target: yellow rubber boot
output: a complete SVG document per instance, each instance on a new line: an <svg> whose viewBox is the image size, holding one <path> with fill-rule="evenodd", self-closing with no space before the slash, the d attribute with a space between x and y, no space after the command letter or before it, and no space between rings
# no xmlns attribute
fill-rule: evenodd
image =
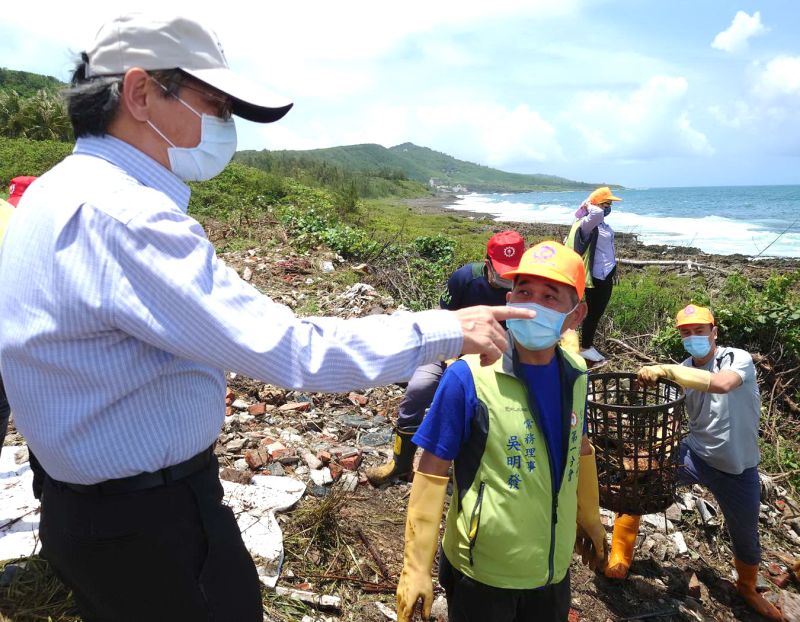
<svg viewBox="0 0 800 622"><path fill-rule="evenodd" d="M738 579L736 584L738 592L746 602L750 608L760 615L769 620L780 622L784 619L781 612L764 598L756 589L758 565L750 565L736 559L734 561L738 576Z"/></svg>
<svg viewBox="0 0 800 622"><path fill-rule="evenodd" d="M411 440L413 433L405 432L398 430L395 437L393 453L393 457L385 464L366 469L366 475L371 484L376 487L390 481L395 481L400 478L410 476L413 470L413 465L415 454L417 447Z"/></svg>
<svg viewBox="0 0 800 622"><path fill-rule="evenodd" d="M608 564L604 572L606 577L616 579L624 579L632 562L635 543L638 532L641 517L639 515L619 514L615 518L612 538L611 551Z"/></svg>

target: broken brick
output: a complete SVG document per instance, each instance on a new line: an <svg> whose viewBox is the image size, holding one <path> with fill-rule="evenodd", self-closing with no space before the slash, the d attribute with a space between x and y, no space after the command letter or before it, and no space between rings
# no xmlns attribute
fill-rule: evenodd
<svg viewBox="0 0 800 622"><path fill-rule="evenodd" d="M260 445L265 446L267 446L277 442L277 439L267 436L260 441Z"/></svg>
<svg viewBox="0 0 800 622"><path fill-rule="evenodd" d="M361 456L359 452L357 454L343 458L340 458L338 462L344 469L352 471L356 471L361 461Z"/></svg>
<svg viewBox="0 0 800 622"><path fill-rule="evenodd" d="M360 453L360 451L356 448L348 446L338 446L330 449L330 453L337 459L347 458Z"/></svg>
<svg viewBox="0 0 800 622"><path fill-rule="evenodd" d="M266 446L266 451L268 454L271 461L276 461L284 457L294 456L295 450L285 447L281 442L277 441Z"/></svg>
<svg viewBox="0 0 800 622"><path fill-rule="evenodd" d="M767 565L767 569L770 575L775 576L782 574L782 569L775 562L771 562Z"/></svg>
<svg viewBox="0 0 800 622"><path fill-rule="evenodd" d="M336 463L331 462L328 466L332 477L334 481L338 480L342 474L344 470L342 466Z"/></svg>
<svg viewBox="0 0 800 622"><path fill-rule="evenodd" d="M248 407L248 412L250 415L257 416L264 415L266 411L266 405L262 401L257 403L253 404Z"/></svg>
<svg viewBox="0 0 800 622"><path fill-rule="evenodd" d="M317 458L321 461L323 466L328 466L332 460L332 456L330 452L323 450L318 452L317 453Z"/></svg>
<svg viewBox="0 0 800 622"><path fill-rule="evenodd" d="M225 416L228 417L233 415L233 408L230 406L226 406L225 411Z"/></svg>
<svg viewBox="0 0 800 622"><path fill-rule="evenodd" d="M268 461L268 456L260 449L252 449L245 451L244 458L248 465L253 470L257 470L263 467Z"/></svg>
<svg viewBox="0 0 800 622"><path fill-rule="evenodd" d="M364 406L368 403L368 399L366 396L353 392L349 393L348 398L353 404L360 406Z"/></svg>
<svg viewBox="0 0 800 622"><path fill-rule="evenodd" d="M306 401L301 402L290 402L282 405L277 409L282 412L293 411L300 412L307 411L311 407L311 403Z"/></svg>

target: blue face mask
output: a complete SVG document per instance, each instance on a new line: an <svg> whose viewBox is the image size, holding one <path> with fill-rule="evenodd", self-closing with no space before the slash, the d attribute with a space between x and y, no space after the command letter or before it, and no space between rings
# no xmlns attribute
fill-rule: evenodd
<svg viewBox="0 0 800 622"><path fill-rule="evenodd" d="M565 314L535 303L506 303L510 307L529 309L536 311L536 317L532 319L506 319L506 326L516 341L525 349L533 351L543 350L553 346L559 341L564 320L578 305Z"/></svg>
<svg viewBox="0 0 800 622"><path fill-rule="evenodd" d="M608 206L610 207L605 207L603 208L604 216L608 216L611 212L612 211L612 207Z"/></svg>
<svg viewBox="0 0 800 622"><path fill-rule="evenodd" d="M684 349L692 356L696 358L701 359L708 355L711 349L711 346L709 336L700 335L698 336L690 336L682 339Z"/></svg>

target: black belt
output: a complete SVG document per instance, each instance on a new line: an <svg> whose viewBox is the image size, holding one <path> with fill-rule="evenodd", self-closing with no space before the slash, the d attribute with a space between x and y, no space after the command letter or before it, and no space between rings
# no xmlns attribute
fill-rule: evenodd
<svg viewBox="0 0 800 622"><path fill-rule="evenodd" d="M207 449L181 463L153 472L145 472L129 477L104 481L91 485L74 484L52 480L55 484L81 494L94 495L111 495L129 493L159 487L188 477L200 471L210 464L213 454L213 444Z"/></svg>

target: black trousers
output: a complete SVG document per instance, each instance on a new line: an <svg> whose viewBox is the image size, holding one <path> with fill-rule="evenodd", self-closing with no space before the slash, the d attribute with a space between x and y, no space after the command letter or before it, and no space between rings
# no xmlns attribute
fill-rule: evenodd
<svg viewBox="0 0 800 622"><path fill-rule="evenodd" d="M10 407L6 395L2 378L0 376L0 453L1 453L7 431L8 423L10 416Z"/></svg>
<svg viewBox="0 0 800 622"><path fill-rule="evenodd" d="M212 458L208 466L188 477L166 485L137 492L109 495L79 493L47 477L44 488L40 533L46 557L62 580L73 591L84 622L203 621L262 622L263 616L259 581L254 563L244 545L232 511L221 503L222 493L216 458Z"/></svg>
<svg viewBox="0 0 800 622"><path fill-rule="evenodd" d="M568 619L571 597L569 571L561 582L537 589L520 590L495 588L476 581L464 575L452 566L440 549L439 582L445 590L448 603L448 622L564 622Z"/></svg>
<svg viewBox="0 0 800 622"><path fill-rule="evenodd" d="M580 343L582 349L587 349L593 346L596 330L600 320L607 307L610 300L613 288L613 281L616 271L616 265L606 279L602 279L592 278L594 286L585 290L585 296L588 309L586 317L582 324Z"/></svg>

